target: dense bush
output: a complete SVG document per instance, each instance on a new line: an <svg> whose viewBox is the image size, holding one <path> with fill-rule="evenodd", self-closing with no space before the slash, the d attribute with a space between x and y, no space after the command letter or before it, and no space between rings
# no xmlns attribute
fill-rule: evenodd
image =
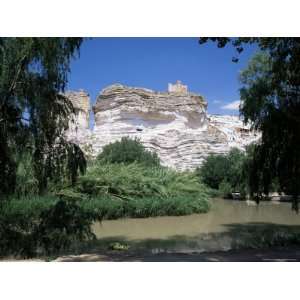
<svg viewBox="0 0 300 300"><path fill-rule="evenodd" d="M173 216L186 215L194 213L204 213L208 211L210 207L209 201L200 198L192 197L173 197L160 199L155 197L151 198L131 199L123 199L111 196L112 197L93 198L82 202L83 209L90 213L96 213L101 219L115 219L125 217L145 218L146 217L164 216L166 215Z"/></svg>
<svg viewBox="0 0 300 300"><path fill-rule="evenodd" d="M89 168L86 174L79 178L78 189L81 193L93 196L100 196L108 194L118 195L131 198L156 197L161 198L177 196L191 196L206 198L207 194L205 186L200 182L195 174L188 172L177 172L168 168L158 167L148 168L140 164L135 163L127 165L125 164L103 164L99 162Z"/></svg>
<svg viewBox="0 0 300 300"><path fill-rule="evenodd" d="M91 230L91 224L98 217L92 211L84 210L78 202L65 200L52 197L30 197L32 198L12 199L1 203L0 228L0 255L20 255L24 257L30 257L39 254L47 255L57 253L62 250L67 249L74 243L93 238L93 234Z"/></svg>
<svg viewBox="0 0 300 300"><path fill-rule="evenodd" d="M66 185L62 187L53 181L53 187L48 184L48 191L51 186L54 196L34 196L38 192L30 164L30 160L23 158L19 165L18 176L17 193L15 197L1 203L0 228L0 255L18 255L28 257L38 255L52 255L68 249L79 242L93 238L91 226L94 221L105 219L114 219L124 217L144 217L168 215L183 215L207 212L210 207L209 200L209 192L205 185L200 182L195 174L191 172L179 172L160 166L157 155L148 151L136 140L123 139L122 141L107 146L97 160L90 163L86 174L81 176L75 185ZM115 151L119 154L115 157Z"/></svg>
<svg viewBox="0 0 300 300"><path fill-rule="evenodd" d="M67 197L68 200L55 197L37 197L18 199L10 199L10 201L2 202L0 220L0 256L11 255L26 257L33 257L37 255L53 255L57 254L63 250L67 250L81 242L94 238L91 226L94 221L105 219L115 219L123 217L133 217L140 218L152 216L172 215L173 216L207 212L211 208L204 192L197 196L192 193L186 194L177 191L178 195L164 198L155 197L133 198L122 198L117 196L109 195L98 197L84 198L77 200L73 197Z"/></svg>
<svg viewBox="0 0 300 300"><path fill-rule="evenodd" d="M104 146L102 152L98 155L97 159L107 163L123 163L128 164L136 162L141 163L147 166L156 166L160 165L160 160L155 152L151 152L145 149L142 143L137 139L131 139L127 137L123 137L120 141L117 141Z"/></svg>
<svg viewBox="0 0 300 300"><path fill-rule="evenodd" d="M212 155L208 156L206 160L200 168L198 168L196 172L203 182L213 189L219 189L221 193L224 197L229 197L231 193L236 191L240 192L243 196L246 194L248 186L248 179L246 170L246 163L247 159L249 159L246 153L238 149L233 148L228 154L222 155Z"/></svg>
<svg viewBox="0 0 300 300"><path fill-rule="evenodd" d="M35 176L34 173L32 157L29 152L25 152L20 154L18 159L17 162L16 183L15 188L15 194L19 197L23 197L29 195L35 195L37 194L39 189L38 185L38 181Z"/></svg>
<svg viewBox="0 0 300 300"><path fill-rule="evenodd" d="M225 181L222 181L220 185L219 186L220 195L224 198L231 198L231 194L233 191L233 189L231 185L229 185L231 184Z"/></svg>
<svg viewBox="0 0 300 300"><path fill-rule="evenodd" d="M59 158L52 158L52 161L47 161L53 165L48 167L54 169L48 174L47 181L47 193L54 193L69 185L75 185L78 175L84 173L86 169L86 161L84 155L77 145L69 145L59 154ZM36 172L34 165L34 154L29 150L23 150L15 157L16 163L16 180L13 193L8 196L25 197L34 196L40 194L39 179L40 174ZM70 152L70 151L74 153L69 158L66 152ZM42 172L47 172L45 167Z"/></svg>
<svg viewBox="0 0 300 300"><path fill-rule="evenodd" d="M200 213L209 211L208 193L208 189L200 182L195 174L190 172L179 172L161 167L146 167L142 164L135 163L131 164L104 164L98 161L94 165L89 167L87 173L79 179L77 187L77 192L91 199L82 202L84 207L94 208L102 218L113 219L123 217L144 217L164 215L183 215L193 213Z"/></svg>
<svg viewBox="0 0 300 300"><path fill-rule="evenodd" d="M228 177L229 162L226 157L227 156L221 155L216 155L210 154L206 159L201 167L202 168L197 169L197 173L201 178L203 182L213 189L219 189L219 186L224 179Z"/></svg>

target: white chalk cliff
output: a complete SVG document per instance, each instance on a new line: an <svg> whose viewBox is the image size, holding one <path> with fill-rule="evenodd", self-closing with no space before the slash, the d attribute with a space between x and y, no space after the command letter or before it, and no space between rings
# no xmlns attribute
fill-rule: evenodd
<svg viewBox="0 0 300 300"><path fill-rule="evenodd" d="M250 126L245 126L241 120L236 116L207 115L207 104L202 96L189 92L186 86L178 82L174 85L169 84L168 92L158 92L143 88L128 87L120 84L114 84L101 91L93 108L95 122L93 131L89 128L90 110L89 95L82 91L78 93L72 92L67 95L74 104L76 111L75 120L68 132L69 139L78 144L88 154L95 156L101 152L103 146L127 136L131 138L138 138L147 149L157 152L163 165L180 170L193 169L200 165L210 153L227 153L233 146L242 149L251 142L258 140L259 134L250 130Z"/></svg>

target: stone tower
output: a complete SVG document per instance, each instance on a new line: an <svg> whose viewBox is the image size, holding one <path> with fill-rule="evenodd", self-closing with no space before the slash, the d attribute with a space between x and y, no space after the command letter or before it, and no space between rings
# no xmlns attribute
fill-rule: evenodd
<svg viewBox="0 0 300 300"><path fill-rule="evenodd" d="M175 84L169 83L168 86L168 92L171 93L182 94L186 94L188 93L188 89L187 85L183 85L180 80L177 80Z"/></svg>

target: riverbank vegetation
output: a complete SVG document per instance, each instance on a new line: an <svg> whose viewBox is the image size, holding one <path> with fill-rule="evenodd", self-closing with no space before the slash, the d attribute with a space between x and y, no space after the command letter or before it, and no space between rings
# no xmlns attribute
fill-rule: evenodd
<svg viewBox="0 0 300 300"><path fill-rule="evenodd" d="M0 232L0 256L4 256L11 255L25 257L33 257L37 255L51 255L67 249L77 243L93 239L94 235L91 230L91 223L98 218L92 211L85 210L75 201L66 201L53 196L31 196L27 198L12 198L7 201L1 203Z"/></svg>
<svg viewBox="0 0 300 300"><path fill-rule="evenodd" d="M247 152L242 151L234 147L229 153L224 155L220 154L216 155L212 154L205 160L201 167L196 170L196 173L201 181L209 187L214 190L218 191L219 195L225 198L230 198L232 192L237 192L241 193L241 197L244 198L249 190L248 178L246 168L248 167L247 163L250 155L251 149L249 148Z"/></svg>
<svg viewBox="0 0 300 300"><path fill-rule="evenodd" d="M262 136L260 143L255 146L253 153L253 161L251 171L249 172L251 193L259 195L268 193L274 181L278 182L280 189L293 197L293 208L298 212L298 197L300 193L300 100L300 83L299 76L300 62L299 58L300 48L300 39L295 37L285 38L255 37L245 38L200 38L200 44L205 43L209 40L215 41L220 49L231 43L238 53L242 53L245 46L255 44L261 52L256 54L249 62L248 66L240 73L240 81L242 86L240 90L240 97L241 101L240 112L245 121L252 125L253 129L260 131ZM238 63L238 56L232 59Z"/></svg>
<svg viewBox="0 0 300 300"><path fill-rule="evenodd" d="M210 209L209 196L209 190L193 172L178 172L161 166L158 156L154 153L147 151L139 141L123 138L122 140L105 146L102 153L95 159L89 162L85 174L78 177L76 182L72 182L63 177L58 180L49 180L47 191L43 196L39 194L38 183L31 165L31 159L27 154L19 161L15 192L7 200L2 202L0 222L0 233L3 238L0 244L0 255L11 254L27 256L56 254L74 244L94 238L91 228L91 224L98 220L128 217L142 218L168 215L175 216L206 212Z"/></svg>
<svg viewBox="0 0 300 300"><path fill-rule="evenodd" d="M108 145L103 148L103 151L93 163L89 166L85 175L80 177L75 190L89 197L102 197L103 195L117 198L125 203L132 201L136 201L145 202L148 206L151 202L159 208L159 202L163 208L166 204L165 211L166 215L175 215L192 213L207 212L209 208L208 201L208 191L204 184L200 182L195 174L191 172L180 172L161 166L159 159L156 154L146 150L138 140L132 140L128 138L123 138L122 140ZM115 152L119 152L123 152L114 159L111 159ZM149 216L157 215L154 208ZM163 214L164 208L159 214ZM136 156L137 160L133 160Z"/></svg>
<svg viewBox="0 0 300 300"><path fill-rule="evenodd" d="M212 154L205 160L201 167L197 168L196 173L200 181L202 182L214 191L216 196L220 196L224 198L232 198L232 194L238 193L240 199L244 199L248 198L258 201L261 199L268 199L268 193L273 192L277 192L281 193L282 191L278 183L278 178L274 176L267 190L263 188L262 181L259 185L260 189L260 193L253 191L253 185L257 184L257 178L253 174L255 167L254 152L257 146L256 144L250 144L244 151L234 148L227 154L217 154L219 155Z"/></svg>
<svg viewBox="0 0 300 300"><path fill-rule="evenodd" d="M252 123L252 128L261 132L262 136L260 142L248 148L246 154L234 148L229 154L209 156L202 167L195 172L177 172L161 166L158 156L154 153L145 150L140 141L125 139L106 146L96 160L88 162L81 148L65 138L64 133L68 128L71 114L75 112L73 105L64 95L71 59L77 56L82 42L82 38L0 38L0 211L0 255L12 254L26 256L55 253L67 248L74 243L92 239L91 224L97 220L127 217L144 217L166 215L181 215L206 212L210 209L209 196L220 191L225 198L233 192L240 192L243 198L248 194L258 200L272 190L279 190L293 196L293 208L298 212L298 198L300 191L300 123L299 64L300 42L299 38L212 38L221 48L231 41L239 53L243 51L243 44L256 43L262 53L255 56L240 76L242 87L240 91L241 101L240 111L245 121Z"/></svg>
<svg viewBox="0 0 300 300"><path fill-rule="evenodd" d="M100 161L95 163L92 167L88 169L86 174L80 178L76 190L90 199L93 199L90 205L95 205L104 211L107 210L107 214L102 215L106 218L129 217L145 217L167 215L184 215L194 213L203 213L209 210L208 192L206 187L200 183L195 175L190 173L181 173L161 167L146 168L145 166L135 163L127 165L125 164L104 164Z"/></svg>

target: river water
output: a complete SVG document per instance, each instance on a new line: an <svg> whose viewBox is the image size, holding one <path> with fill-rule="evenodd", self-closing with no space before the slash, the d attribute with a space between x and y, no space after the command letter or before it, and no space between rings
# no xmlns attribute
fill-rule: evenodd
<svg viewBox="0 0 300 300"><path fill-rule="evenodd" d="M196 252L226 250L232 249L237 244L251 241L251 245L271 234L287 233L295 231L300 232L300 216L291 210L291 203L280 203L262 202L257 206L252 202L217 199L212 199L212 208L207 214L196 214L187 216L171 217L161 217L138 219L134 218L114 220L108 220L94 224L93 230L99 240L106 244L112 242L128 243L132 248L146 250L153 252Z"/></svg>

